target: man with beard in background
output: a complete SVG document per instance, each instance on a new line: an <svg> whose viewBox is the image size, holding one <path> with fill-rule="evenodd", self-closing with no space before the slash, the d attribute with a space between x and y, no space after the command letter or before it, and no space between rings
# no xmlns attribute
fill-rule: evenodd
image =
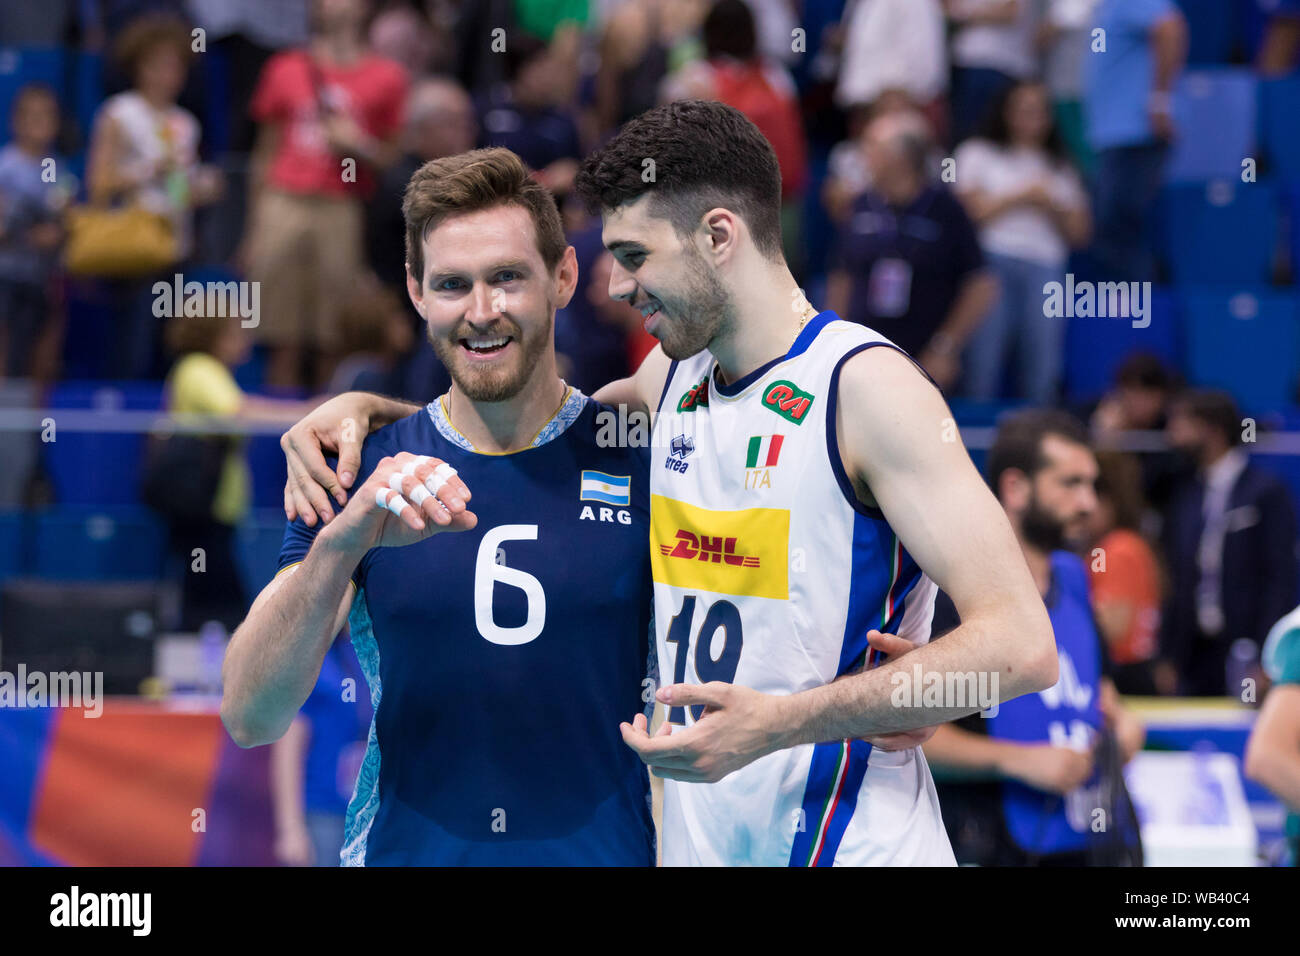
<svg viewBox="0 0 1300 956"><path fill-rule="evenodd" d="M1002 422L987 460L987 479L1006 512L1049 613L1056 638L1060 679L1052 688L1002 703L999 707L941 726L923 749L935 769L944 819L959 863L985 865L1083 865L1100 860L1103 847L1123 846L1125 841L1106 842L1107 833L1124 834L1123 820L1111 821L1113 799L1106 793L1118 792L1121 812L1128 807L1121 780L1114 779L1113 748L1103 745L1109 727L1118 741L1118 757L1125 762L1142 744L1142 730L1119 706L1090 604L1088 571L1079 557L1065 549L1086 534L1087 520L1096 506L1097 462L1082 424L1066 412L1031 409ZM934 634L943 634L959 622L951 602L942 593L935 603ZM1095 832L1093 815L1099 806L1107 811L1107 827L1102 833Z"/></svg>

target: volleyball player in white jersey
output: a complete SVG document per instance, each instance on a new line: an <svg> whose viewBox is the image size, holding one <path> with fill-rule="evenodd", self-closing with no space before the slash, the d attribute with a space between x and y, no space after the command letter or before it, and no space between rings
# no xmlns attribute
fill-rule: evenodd
<svg viewBox="0 0 1300 956"><path fill-rule="evenodd" d="M1004 514L972 465L938 389L909 358L878 334L808 307L781 254L779 172L770 145L741 113L720 103L687 101L656 108L634 119L583 165L576 188L604 217L603 241L615 258L609 293L639 307L660 343L633 377L608 385L594 397L653 414L651 545L663 724L652 738L641 715L622 727L624 739L665 783L662 846L664 864L771 865L953 864L932 781L918 747L886 751L868 742L908 742L907 732L970 714L980 708L922 696L899 707L894 673L994 673L999 700L1045 689L1057 681L1051 625ZM291 462L290 498L303 508L320 483L337 492L337 481L318 462L319 429L298 425L297 436L311 454ZM926 644L936 583L951 596L963 623L937 644ZM349 399L332 401L329 416L378 421L401 410ZM875 661L871 644L892 650L891 633L919 645L902 660Z"/></svg>

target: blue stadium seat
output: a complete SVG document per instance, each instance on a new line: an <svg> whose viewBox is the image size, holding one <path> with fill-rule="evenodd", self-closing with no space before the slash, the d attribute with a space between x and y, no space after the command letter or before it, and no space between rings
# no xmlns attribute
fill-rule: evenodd
<svg viewBox="0 0 1300 956"><path fill-rule="evenodd" d="M110 508L58 507L35 513L33 575L52 580L135 580L156 579L161 576L166 556L166 533L161 521L142 507Z"/></svg>
<svg viewBox="0 0 1300 956"><path fill-rule="evenodd" d="M1110 318L1073 318L1067 320L1064 368L1065 401L1070 404L1080 404L1099 398L1111 385L1119 365L1131 354L1145 352L1157 355L1173 368L1180 364L1182 355L1180 302L1172 289L1153 287L1148 326L1135 329L1133 320Z"/></svg>
<svg viewBox="0 0 1300 956"><path fill-rule="evenodd" d="M1183 184L1167 187L1163 196L1164 246L1174 281L1180 285L1244 285L1265 284L1270 281L1279 230L1278 190L1270 182L1242 183L1237 181L1216 181L1205 184Z"/></svg>
<svg viewBox="0 0 1300 956"><path fill-rule="evenodd" d="M1189 25L1188 63L1194 65L1215 65L1229 62L1243 26L1242 19L1235 8L1241 4L1232 0L1176 0Z"/></svg>
<svg viewBox="0 0 1300 956"><path fill-rule="evenodd" d="M1178 132L1166 173L1169 182L1199 181L1217 177L1229 177L1240 181L1243 159L1254 155L1257 106L1257 78L1248 70L1237 67L1188 71L1180 79L1173 95L1173 116Z"/></svg>
<svg viewBox="0 0 1300 956"><path fill-rule="evenodd" d="M1261 151L1267 158L1269 173L1291 183L1300 182L1300 74L1287 77L1262 81L1259 90L1259 135Z"/></svg>
<svg viewBox="0 0 1300 956"><path fill-rule="evenodd" d="M1286 407L1294 398L1300 352L1300 315L1295 294L1262 288L1219 292L1201 292L1188 295L1185 301L1187 343L1185 367L1189 381L1198 386L1224 389L1233 394L1246 414L1257 415Z"/></svg>
<svg viewBox="0 0 1300 956"><path fill-rule="evenodd" d="M29 521L25 512L18 510L0 512L0 580L22 576L27 572L28 561L26 533Z"/></svg>
<svg viewBox="0 0 1300 956"><path fill-rule="evenodd" d="M90 506L129 505L138 503L138 491L146 437L137 433L85 432L57 429L55 441L43 444L44 461L59 503ZM125 382L120 383L67 382L54 387L48 405L54 409L100 409L109 420L114 410L156 410L162 407L162 383Z"/></svg>
<svg viewBox="0 0 1300 956"><path fill-rule="evenodd" d="M103 54L83 51L76 54L72 111L84 142L89 143L95 113L104 99L103 69Z"/></svg>

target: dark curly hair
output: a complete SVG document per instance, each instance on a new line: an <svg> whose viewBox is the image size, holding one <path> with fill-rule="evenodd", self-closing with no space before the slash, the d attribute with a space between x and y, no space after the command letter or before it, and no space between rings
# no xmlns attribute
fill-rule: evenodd
<svg viewBox="0 0 1300 956"><path fill-rule="evenodd" d="M585 160L575 182L575 189L592 213L611 211L651 193L650 213L670 221L679 236L690 236L708 209L720 206L734 211L746 222L757 248L770 259L779 259L782 253L781 232L781 177L775 153L766 138L742 112L717 101L683 100L651 109L627 122L609 142Z"/></svg>

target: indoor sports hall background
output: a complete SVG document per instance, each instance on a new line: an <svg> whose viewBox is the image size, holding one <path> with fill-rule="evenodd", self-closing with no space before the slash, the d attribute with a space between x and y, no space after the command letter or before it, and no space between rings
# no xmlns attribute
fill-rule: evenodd
<svg viewBox="0 0 1300 956"><path fill-rule="evenodd" d="M811 302L898 338L942 384L977 465L1006 410L1051 405L1075 413L1112 457L1112 490L1129 518L1098 522L1086 552L1127 522L1156 584L1131 596L1143 623L1117 639L1126 705L1145 727L1145 746L1126 768L1148 864L1276 865L1288 862L1288 808L1244 768L1245 746L1272 679L1261 651L1273 624L1300 603L1295 517L1300 481L1300 9L1296 0L51 0L9 0L0 6L0 707L0 865L320 863L354 781L369 699L346 640L337 642L298 731L276 746L240 751L217 718L223 643L274 569L284 527L281 433L317 398L356 387L428 401L448 385L403 291L401 188L422 161L490 144L515 149L557 197L581 267L580 289L555 325L566 380L588 392L629 371L652 345L634 309L608 300L599 225L569 195L579 160L631 117L670 98L717 98L742 109L770 139L782 168L786 252ZM159 511L157 488L170 475L152 437L172 420L200 434L238 436L218 447L212 487L170 490L200 496L199 518ZM284 64L291 53L363 45L368 57L348 82L385 85L391 109L358 125L326 82L306 89ZM1179 401L1207 428L1228 420L1240 441L1230 507L1185 496L1185 485L1220 475L1167 426ZM324 149L359 158L336 179L314 181L299 158ZM53 707L31 687L87 674L79 705ZM278 209L276 188L311 200Z"/></svg>

